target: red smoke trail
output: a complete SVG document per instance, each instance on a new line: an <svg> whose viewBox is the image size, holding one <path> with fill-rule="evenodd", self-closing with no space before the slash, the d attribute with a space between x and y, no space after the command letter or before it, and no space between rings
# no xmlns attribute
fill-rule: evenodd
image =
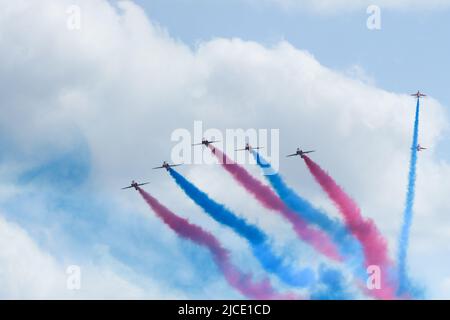
<svg viewBox="0 0 450 320"><path fill-rule="evenodd" d="M389 277L388 273L392 268L392 263L388 256L388 250L386 241L380 233L375 224L371 219L365 219L361 214L360 209L353 199L334 181L332 177L325 172L322 168L308 157L302 156L309 170L316 180L334 203L341 213L349 229L360 242L362 244L365 256L366 266L375 265L381 268L383 272L381 278L382 288L379 290L374 290L378 297L384 299L395 299L395 290L393 285L385 278Z"/></svg>
<svg viewBox="0 0 450 320"><path fill-rule="evenodd" d="M342 261L336 246L326 234L319 230L310 228L302 218L297 214L289 209L271 189L249 174L247 170L229 158L221 151L210 145L209 146L212 152L218 159L221 165L247 190L266 208L272 210L277 211L291 223L299 238L308 243L321 253L334 260Z"/></svg>
<svg viewBox="0 0 450 320"><path fill-rule="evenodd" d="M251 275L244 274L231 264L229 257L229 252L221 246L217 238L200 227L192 224L187 220L176 215L157 201L156 199L142 189L138 187L138 191L151 208L154 210L158 217L162 219L164 223L179 235L209 249L213 256L214 260L230 285L236 289L245 296L251 299L261 299L265 300L274 299L288 299L290 300L299 298L292 294L278 294L272 287L268 279L258 282L254 282Z"/></svg>

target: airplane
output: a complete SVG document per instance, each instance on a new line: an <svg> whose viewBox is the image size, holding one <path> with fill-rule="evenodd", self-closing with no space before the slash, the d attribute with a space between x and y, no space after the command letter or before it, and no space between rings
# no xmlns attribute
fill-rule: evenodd
<svg viewBox="0 0 450 320"><path fill-rule="evenodd" d="M426 97L427 95L420 92L420 91L416 91L418 92L410 95L413 96L419 99L422 97Z"/></svg>
<svg viewBox="0 0 450 320"><path fill-rule="evenodd" d="M207 147L211 144L218 142L221 142L219 141L208 141L207 139L203 138L201 143L193 144L191 145L194 146L198 146L205 145Z"/></svg>
<svg viewBox="0 0 450 320"><path fill-rule="evenodd" d="M135 188L135 190L138 190L138 187L143 186L149 184L149 182L142 183L138 183L135 181L133 179L130 185L130 186L122 188L122 190L128 189Z"/></svg>
<svg viewBox="0 0 450 320"><path fill-rule="evenodd" d="M422 147L419 143L416 148L417 151L420 152L424 150L427 150L427 148Z"/></svg>
<svg viewBox="0 0 450 320"><path fill-rule="evenodd" d="M262 147L257 147L255 148L251 147L249 143L246 143L246 145L244 149L238 149L234 151L249 151L253 149L253 150L262 149Z"/></svg>
<svg viewBox="0 0 450 320"><path fill-rule="evenodd" d="M288 155L287 157L299 156L303 158L305 154L307 154L315 152L314 150L306 151L304 151L299 148L297 148L296 153Z"/></svg>
<svg viewBox="0 0 450 320"><path fill-rule="evenodd" d="M167 171L172 167L181 166L181 164L169 164L168 162L164 161L162 165L163 166L152 168L155 169L164 169L164 167Z"/></svg>

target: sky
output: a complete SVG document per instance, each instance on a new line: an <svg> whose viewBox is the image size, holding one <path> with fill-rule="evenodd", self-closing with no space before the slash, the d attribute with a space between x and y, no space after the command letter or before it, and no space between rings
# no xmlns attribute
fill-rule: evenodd
<svg viewBox="0 0 450 320"><path fill-rule="evenodd" d="M150 170L169 158L175 143L170 138L175 129L193 130L194 121L203 121L204 129L278 129L280 134L280 150L283 155L302 145L319 150L314 157L359 203L365 216L372 218L388 241L391 257L395 257L405 197L415 101L407 95L419 89L430 95L424 102L420 130L420 143L430 148L420 155L415 210L409 255L410 275L425 289L427 298L450 298L450 228L448 191L450 187L449 120L450 95L445 85L449 82L448 40L450 1L436 0L423 5L419 0L381 1L381 30L367 29L367 1L234 0L230 1L183 0L164 1L44 0L38 2L0 0L0 109L0 240L0 299L83 298L165 299L242 298L223 278L206 250L178 237L157 219L136 192L119 190L133 179L152 182L145 189L175 212L216 235L231 253L233 262L259 278L266 277L245 241L207 216L179 190L166 172ZM179 171L216 199L268 233L278 253L299 265L328 262L303 243L299 243L285 221L267 211L248 195L217 165L186 165ZM280 159L280 172L294 189L331 215L338 214L301 162ZM67 289L68 266L80 266L82 278L80 290ZM67 26L73 7L81 9L81 29L72 30ZM280 291L288 289L273 276L269 278ZM257 167L249 164L245 167L262 180Z"/></svg>
<svg viewBox="0 0 450 320"><path fill-rule="evenodd" d="M450 104L450 93L446 85L450 80L450 66L445 62L450 53L450 44L445 40L450 26L448 1L434 1L423 3L419 1L300 1L293 0L279 1L275 0L257 1L246 0L216 1L198 0L200 1L174 0L169 7L167 1L158 0L154 1L136 1L146 10L146 14L156 23L168 30L171 36L194 48L201 42L220 37L231 38L236 37L269 45L285 40L297 47L307 51L313 55L325 66L352 76L361 77L376 86L390 92L410 93L420 90L431 95L448 107ZM369 14L365 11L370 4L380 5L381 13L381 30L369 30L366 24ZM440 156L449 157L443 151ZM445 142L450 148L450 139Z"/></svg>
<svg viewBox="0 0 450 320"><path fill-rule="evenodd" d="M305 1L294 1L298 6L279 6L276 1L262 1L258 2L237 0L227 1L198 1L174 0L169 7L166 1L156 1L138 1L145 9L150 18L168 30L171 36L193 47L198 43L219 37L237 37L270 45L282 40L286 40L295 46L311 53L324 65L333 69L344 71L356 65L360 66L368 77L387 91L398 92L410 92L414 88L421 89L449 105L450 97L445 85L449 78L450 70L445 61L450 52L450 45L445 40L450 24L448 20L448 6L433 10L422 7L399 10L379 2L381 13L381 30L368 30L365 23L370 14L365 13L368 5L352 6L352 1L345 2L342 6L330 4L330 9L323 12L305 7Z"/></svg>

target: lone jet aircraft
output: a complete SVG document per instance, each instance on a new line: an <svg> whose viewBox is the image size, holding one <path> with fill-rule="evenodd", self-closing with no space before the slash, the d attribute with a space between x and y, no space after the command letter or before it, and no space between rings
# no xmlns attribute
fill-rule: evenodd
<svg viewBox="0 0 450 320"><path fill-rule="evenodd" d="M418 93L414 93L410 95L413 96L419 99L422 97L426 97L427 95L422 93L419 91L416 92Z"/></svg>
<svg viewBox="0 0 450 320"><path fill-rule="evenodd" d="M138 190L138 187L143 186L149 184L149 182L141 183L137 183L137 182L133 180L130 185L130 186L122 188L122 190L128 189L135 188L135 190Z"/></svg>
<svg viewBox="0 0 450 320"><path fill-rule="evenodd" d="M257 147L253 148L249 143L246 143L246 145L244 149L238 149L234 151L248 151L253 150L262 149L262 147Z"/></svg>
<svg viewBox="0 0 450 320"><path fill-rule="evenodd" d="M164 161L162 165L163 166L152 168L155 169L166 169L168 171L170 167L182 166L180 165L182 164L169 164L168 162Z"/></svg>
<svg viewBox="0 0 450 320"><path fill-rule="evenodd" d="M307 154L315 152L314 150L306 151L304 151L299 148L297 148L296 153L288 155L287 156L287 157L300 156L302 158L304 158L304 155Z"/></svg>
<svg viewBox="0 0 450 320"><path fill-rule="evenodd" d="M203 138L201 143L193 144L191 145L194 146L198 146L205 145L207 147L211 144L218 142L221 142L219 141L208 141L207 139Z"/></svg>
<svg viewBox="0 0 450 320"><path fill-rule="evenodd" d="M419 143L416 148L417 151L420 152L424 150L428 150L426 149L428 148L422 147Z"/></svg>

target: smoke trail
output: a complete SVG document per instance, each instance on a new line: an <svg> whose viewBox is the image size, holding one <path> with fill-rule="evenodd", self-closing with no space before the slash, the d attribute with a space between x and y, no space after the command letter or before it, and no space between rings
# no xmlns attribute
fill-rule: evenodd
<svg viewBox="0 0 450 320"><path fill-rule="evenodd" d="M299 238L310 244L318 251L332 259L340 261L341 259L336 246L331 241L326 234L319 230L310 228L302 218L288 208L272 190L271 188L263 184L248 173L248 171L225 155L222 151L211 145L209 147L214 155L218 158L219 162L234 178L241 185L255 197L262 205L268 209L273 210L278 212L291 223Z"/></svg>
<svg viewBox="0 0 450 320"><path fill-rule="evenodd" d="M413 139L411 149L410 166L408 178L408 183L406 201L404 213L404 218L398 245L398 269L399 285L398 292L400 295L411 289L407 272L407 253L409 242L409 237L413 216L413 209L415 194L415 184L416 178L417 156L418 136L419 128L419 119L420 103L418 98L417 101L413 133Z"/></svg>
<svg viewBox="0 0 450 320"><path fill-rule="evenodd" d="M341 224L338 220L330 218L322 211L316 208L305 199L300 196L285 183L283 179L259 153L252 149L252 153L261 169L265 172L265 176L278 195L288 207L299 214L308 222L316 225L328 233L333 240L338 245L339 251L356 276L360 279L367 280L367 274L365 268L364 253L360 243L352 234L346 226ZM359 287L367 294L379 298L386 298L377 290L368 290L364 288L362 283L359 283ZM335 274L332 272L326 272L327 276L318 275L322 279L333 279L330 275ZM336 292L342 292L338 289L343 286L339 284L343 281L335 281ZM324 293L316 296L322 297L328 295ZM333 293L327 296L333 297Z"/></svg>
<svg viewBox="0 0 450 320"><path fill-rule="evenodd" d="M332 239L338 246L339 251L345 260L359 277L365 277L366 275L363 265L363 255L361 246L357 241L350 233L348 229L337 220L331 218L321 211L313 207L309 202L298 195L295 191L288 187L281 176L272 169L270 164L256 151L252 149L252 154L255 158L258 164L266 174L264 175L278 195L289 208L298 214L309 223L316 225L330 235Z"/></svg>
<svg viewBox="0 0 450 320"><path fill-rule="evenodd" d="M295 299L294 294L288 294L282 295L275 292L268 279L258 282L254 282L251 275L243 273L232 264L229 259L229 253L212 234L208 233L198 226L192 224L187 220L176 215L157 201L155 198L140 188L137 188L140 194L148 204L163 221L168 226L179 235L209 249L213 256L215 262L230 285L236 289L246 297L252 299Z"/></svg>
<svg viewBox="0 0 450 320"><path fill-rule="evenodd" d="M305 155L303 158L309 170L319 184L340 211L349 229L352 233L360 242L363 248L365 258L366 266L377 265L383 272L381 281L382 283L382 288L376 291L379 298L386 299L395 299L395 294L392 285L388 279L392 268L392 264L388 256L388 251L387 244L374 223L371 219L364 219L361 214L359 207L341 187L317 164Z"/></svg>
<svg viewBox="0 0 450 320"><path fill-rule="evenodd" d="M292 286L305 287L310 286L314 283L315 277L314 272L310 269L306 268L301 270L293 270L284 264L284 261L273 253L270 247L267 236L259 229L255 226L248 224L244 219L239 217L234 213L223 205L218 203L213 200L206 194L173 169L169 167L169 172L172 177L185 194L199 206L209 215L218 222L229 227L248 241L256 258L257 258L265 270L276 275L284 282Z"/></svg>

